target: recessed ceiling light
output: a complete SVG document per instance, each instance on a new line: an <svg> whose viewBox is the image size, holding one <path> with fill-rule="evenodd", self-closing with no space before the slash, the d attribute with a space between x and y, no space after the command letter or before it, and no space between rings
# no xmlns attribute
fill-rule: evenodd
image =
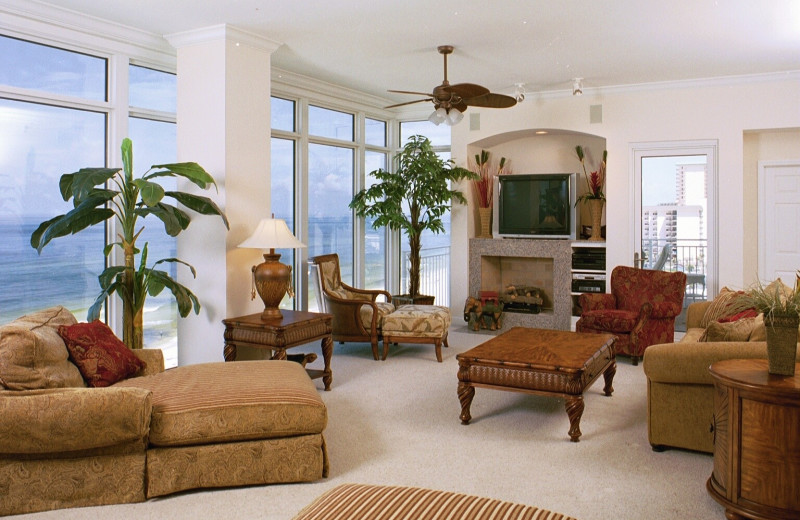
<svg viewBox="0 0 800 520"><path fill-rule="evenodd" d="M535 132L538 135L544 135L548 134L548 131L544 130L539 130Z"/></svg>

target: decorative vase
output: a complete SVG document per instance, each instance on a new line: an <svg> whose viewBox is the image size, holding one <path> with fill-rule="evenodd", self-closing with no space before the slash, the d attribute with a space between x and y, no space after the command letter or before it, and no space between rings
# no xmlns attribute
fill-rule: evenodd
<svg viewBox="0 0 800 520"><path fill-rule="evenodd" d="M480 232L477 238L492 238L491 229L491 225L492 207L479 207L478 210L479 214L480 226Z"/></svg>
<svg viewBox="0 0 800 520"><path fill-rule="evenodd" d="M798 326L800 322L800 317L796 314L778 314L763 317L766 330L767 344L768 370L770 374L793 376L795 372L796 357L798 336Z"/></svg>
<svg viewBox="0 0 800 520"><path fill-rule="evenodd" d="M603 209L605 203L605 199L588 199L589 206L592 222L592 233L589 239L591 241L603 241L601 233L601 224Z"/></svg>

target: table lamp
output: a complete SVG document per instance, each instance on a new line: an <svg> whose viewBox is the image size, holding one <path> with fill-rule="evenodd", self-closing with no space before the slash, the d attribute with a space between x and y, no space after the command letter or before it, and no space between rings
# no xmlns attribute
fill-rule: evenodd
<svg viewBox="0 0 800 520"><path fill-rule="evenodd" d="M294 249L307 247L294 236L283 219L277 219L273 218L263 218L251 236L237 247L244 248L269 249L269 253L263 254L264 262L252 268L253 283L256 287L250 298L254 299L256 290L264 303L265 308L261 315L262 320L277 319L283 318L279 306L287 289L292 295L291 278L291 266L285 265L279 262L281 254L275 253L275 249L293 248Z"/></svg>

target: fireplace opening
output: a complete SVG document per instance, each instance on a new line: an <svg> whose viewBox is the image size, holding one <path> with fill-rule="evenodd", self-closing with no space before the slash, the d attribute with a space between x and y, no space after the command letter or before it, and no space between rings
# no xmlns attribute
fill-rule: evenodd
<svg viewBox="0 0 800 520"><path fill-rule="evenodd" d="M552 258L540 258L505 256L481 256L481 268L480 291L497 293L505 303L505 312L529 313L548 312L552 313L554 297L553 268L554 263Z"/></svg>

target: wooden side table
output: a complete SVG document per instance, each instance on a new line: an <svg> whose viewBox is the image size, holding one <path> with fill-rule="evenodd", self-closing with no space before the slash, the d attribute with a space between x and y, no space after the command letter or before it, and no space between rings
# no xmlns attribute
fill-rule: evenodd
<svg viewBox="0 0 800 520"><path fill-rule="evenodd" d="M282 318L276 319L262 320L261 313L222 320L225 325L224 340L224 361L232 361L236 359L238 346L269 349L273 352L271 358L277 360L286 359L286 350L296 346L320 340L325 370L306 369L312 379L322 377L325 390L329 392L332 381L332 372L330 366L333 348L332 333L332 315L328 314L286 310L281 310Z"/></svg>
<svg viewBox="0 0 800 520"><path fill-rule="evenodd" d="M712 364L709 370L715 383L714 446L714 470L707 482L707 490L714 499L725 507L727 519L800 519L800 401L800 363L793 377L768 374L768 362L764 359L743 360L726 360Z"/></svg>

